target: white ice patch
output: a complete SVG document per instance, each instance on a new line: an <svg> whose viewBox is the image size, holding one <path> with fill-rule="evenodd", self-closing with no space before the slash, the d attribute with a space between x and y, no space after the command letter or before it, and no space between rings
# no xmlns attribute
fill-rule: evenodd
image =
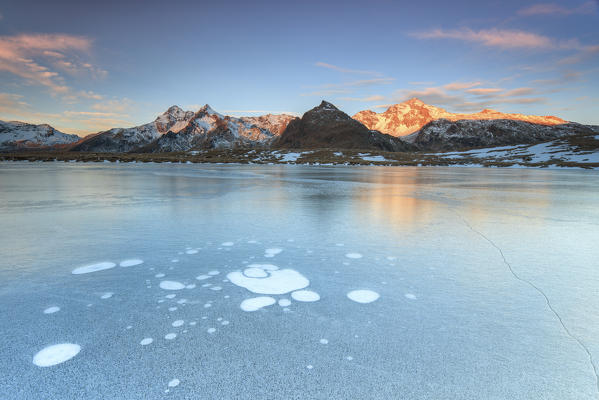
<svg viewBox="0 0 599 400"><path fill-rule="evenodd" d="M250 298L245 300L241 303L240 307L243 311L250 312L256 311L262 308L275 304L276 300L274 298L267 296L259 296L261 297Z"/></svg>
<svg viewBox="0 0 599 400"><path fill-rule="evenodd" d="M119 263L120 267L129 267L138 265L143 263L143 260L139 259L130 259L122 261Z"/></svg>
<svg viewBox="0 0 599 400"><path fill-rule="evenodd" d="M179 327L183 325L184 324L184 320L178 320L174 321L171 325L174 327Z"/></svg>
<svg viewBox="0 0 599 400"><path fill-rule="evenodd" d="M370 290L355 290L347 293L347 297L351 300L360 303L364 304L373 302L377 300L380 296L378 293Z"/></svg>
<svg viewBox="0 0 599 400"><path fill-rule="evenodd" d="M60 311L60 307L54 306L52 306L47 308L42 312L45 314L50 314L55 313L59 311Z"/></svg>
<svg viewBox="0 0 599 400"><path fill-rule="evenodd" d="M108 292L104 293L101 297L101 299L107 299L111 298L114 294L113 292Z"/></svg>
<svg viewBox="0 0 599 400"><path fill-rule="evenodd" d="M168 387L175 387L179 385L180 384L180 380L178 379L173 379L168 383Z"/></svg>
<svg viewBox="0 0 599 400"><path fill-rule="evenodd" d="M318 293L308 290L299 290L292 293L291 292L291 296L294 300L302 302L314 302L320 300L320 296Z"/></svg>
<svg viewBox="0 0 599 400"><path fill-rule="evenodd" d="M216 270L212 270L208 272L208 275L212 276L216 276L216 275L220 274L220 271Z"/></svg>
<svg viewBox="0 0 599 400"><path fill-rule="evenodd" d="M407 299L416 300L417 297L414 294L408 293L406 294L405 295L405 296Z"/></svg>
<svg viewBox="0 0 599 400"><path fill-rule="evenodd" d="M347 258L354 259L359 259L363 257L362 254L358 253L347 253L346 256Z"/></svg>
<svg viewBox="0 0 599 400"><path fill-rule="evenodd" d="M269 264L259 265L261 264L254 264L249 267L254 268L268 266L267 269L261 268L268 276L255 278L246 276L240 271L231 272L227 276L231 283L245 288L253 293L274 295L287 293L307 287L310 283L308 279L298 272L291 269L273 270L272 267L276 267Z"/></svg>
<svg viewBox="0 0 599 400"><path fill-rule="evenodd" d="M169 333L164 336L164 338L167 340L172 340L176 338L177 334L175 333Z"/></svg>
<svg viewBox="0 0 599 400"><path fill-rule="evenodd" d="M275 255L279 254L284 250L280 248L269 248L265 250L265 254L264 256L268 258L274 257Z"/></svg>
<svg viewBox="0 0 599 400"><path fill-rule="evenodd" d="M189 284L184 287L187 289L193 289L197 286L194 284Z"/></svg>
<svg viewBox="0 0 599 400"><path fill-rule="evenodd" d="M212 327L213 328L209 328L207 329L207 333L213 334L212 333L216 332L216 329Z"/></svg>
<svg viewBox="0 0 599 400"><path fill-rule="evenodd" d="M229 247L234 245L234 242L224 242L220 244L222 245L220 246Z"/></svg>
<svg viewBox="0 0 599 400"><path fill-rule="evenodd" d="M210 288L210 290L217 291L223 290L222 289L222 287L220 286L214 286Z"/></svg>
<svg viewBox="0 0 599 400"><path fill-rule="evenodd" d="M74 357L80 352L81 348L79 345L70 343L64 343L60 344L57 344L46 347L33 356L33 362L36 366L43 367L50 367L64 362Z"/></svg>
<svg viewBox="0 0 599 400"><path fill-rule="evenodd" d="M195 278L198 280L205 280L211 278L211 276L209 275L200 275Z"/></svg>
<svg viewBox="0 0 599 400"><path fill-rule="evenodd" d="M176 297L176 294L169 294L165 296L165 298L172 299Z"/></svg>
<svg viewBox="0 0 599 400"><path fill-rule="evenodd" d="M320 345L321 344L325 345L329 343L328 339L323 339L325 338L319 340Z"/></svg>
<svg viewBox="0 0 599 400"><path fill-rule="evenodd" d="M152 338L145 338L140 341L140 345L145 346L150 344L154 341L153 340Z"/></svg>
<svg viewBox="0 0 599 400"><path fill-rule="evenodd" d="M243 273L246 277L253 278L264 278L268 276L268 273L264 270L260 268L252 267L250 268L246 268L243 272Z"/></svg>
<svg viewBox="0 0 599 400"><path fill-rule="evenodd" d="M161 278L165 277L165 274L163 273L159 273L154 276L157 278Z"/></svg>
<svg viewBox="0 0 599 400"><path fill-rule="evenodd" d="M71 274L83 274L95 272L108 269L115 268L116 264L112 262L99 262L101 263L97 263L79 267L73 270Z"/></svg>
<svg viewBox="0 0 599 400"><path fill-rule="evenodd" d="M278 305L282 307L287 307L291 305L291 301L289 299L283 298L285 299L281 299L278 301Z"/></svg>
<svg viewBox="0 0 599 400"><path fill-rule="evenodd" d="M186 287L185 286L185 285L179 282L175 281L171 281L165 280L167 281L161 281L159 285L161 289L168 290L180 290Z"/></svg>
<svg viewBox="0 0 599 400"><path fill-rule="evenodd" d="M194 249L190 249L192 250L186 250L186 252L185 253L189 255L196 254L198 253L198 250Z"/></svg>

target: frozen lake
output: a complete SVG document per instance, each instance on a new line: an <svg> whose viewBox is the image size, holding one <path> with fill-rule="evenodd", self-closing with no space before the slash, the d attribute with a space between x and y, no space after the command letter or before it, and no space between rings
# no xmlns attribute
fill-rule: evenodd
<svg viewBox="0 0 599 400"><path fill-rule="evenodd" d="M307 399L599 399L596 368L599 363L599 175L586 171L457 168L338 167L129 164L0 163L0 397L4 399L233 399Z"/></svg>

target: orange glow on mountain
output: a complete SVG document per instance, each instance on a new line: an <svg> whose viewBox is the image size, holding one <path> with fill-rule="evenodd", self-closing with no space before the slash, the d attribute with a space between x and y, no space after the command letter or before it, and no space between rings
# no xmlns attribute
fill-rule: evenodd
<svg viewBox="0 0 599 400"><path fill-rule="evenodd" d="M469 114L448 112L445 109L425 104L416 97L402 103L390 106L385 112L377 113L369 110L361 111L352 117L371 129L394 136L405 136L420 130L423 126L432 121L440 119L446 119L451 121L466 120L490 120L503 119L523 121L536 124L547 125L556 125L568 122L555 116L538 116L513 113L504 113L489 109L485 109L480 112Z"/></svg>

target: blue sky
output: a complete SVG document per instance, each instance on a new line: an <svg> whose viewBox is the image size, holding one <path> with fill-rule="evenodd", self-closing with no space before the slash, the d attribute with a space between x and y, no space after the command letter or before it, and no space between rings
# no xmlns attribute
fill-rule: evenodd
<svg viewBox="0 0 599 400"><path fill-rule="evenodd" d="M553 115L578 122L599 124L599 6L596 0L555 2L497 1L480 2L414 1L323 2L319 1L197 2L105 1L101 2L4 0L0 5L0 119L46 122L63 131L82 134L149 122L173 104L193 110L208 102L218 112L234 115L291 112L299 115L326 99L351 115L365 108L383 112L387 106L414 97L454 112L473 112L486 108L530 114Z"/></svg>

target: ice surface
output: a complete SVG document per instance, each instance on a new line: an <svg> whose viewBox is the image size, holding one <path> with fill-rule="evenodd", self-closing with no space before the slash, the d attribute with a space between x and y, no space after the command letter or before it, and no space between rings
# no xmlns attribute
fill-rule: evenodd
<svg viewBox="0 0 599 400"><path fill-rule="evenodd" d="M416 296L415 295L411 293L407 293L406 295L405 293L405 297L409 299L414 300L416 299Z"/></svg>
<svg viewBox="0 0 599 400"><path fill-rule="evenodd" d="M198 250L194 249L189 249L191 250L186 250L186 252L185 253L189 255L196 254L198 253Z"/></svg>
<svg viewBox="0 0 599 400"><path fill-rule="evenodd" d="M108 292L104 293L101 297L101 299L107 299L111 298L114 294L113 292Z"/></svg>
<svg viewBox="0 0 599 400"><path fill-rule="evenodd" d="M347 293L347 297L351 300L356 302L365 304L373 302L379 299L380 295L375 291L364 289L359 290L354 290Z"/></svg>
<svg viewBox="0 0 599 400"><path fill-rule="evenodd" d="M313 291L307 290L299 290L292 293L291 292L291 296L294 300L302 302L314 302L320 300L320 295L317 293Z"/></svg>
<svg viewBox="0 0 599 400"><path fill-rule="evenodd" d="M163 273L159 273L154 276L157 278L161 278L165 277L165 274Z"/></svg>
<svg viewBox="0 0 599 400"><path fill-rule="evenodd" d="M55 313L59 311L60 311L60 307L56 306L52 306L47 308L42 312L45 314L50 314Z"/></svg>
<svg viewBox="0 0 599 400"><path fill-rule="evenodd" d="M265 254L264 256L268 258L271 258L278 254L279 254L284 250L280 248L268 248L265 250Z"/></svg>
<svg viewBox="0 0 599 400"><path fill-rule="evenodd" d="M234 242L225 242L221 243L221 246L229 247L234 245Z"/></svg>
<svg viewBox="0 0 599 400"><path fill-rule="evenodd" d="M81 348L79 345L70 343L60 343L62 344L57 344L46 347L38 352L33 358L33 363L40 367L50 367L64 362L76 356L80 352Z"/></svg>
<svg viewBox="0 0 599 400"><path fill-rule="evenodd" d="M168 387L172 388L178 386L180 384L180 380L175 378L168 382Z"/></svg>
<svg viewBox="0 0 599 400"><path fill-rule="evenodd" d="M171 325L174 327L179 327L183 325L184 324L184 320L178 320L174 321Z"/></svg>
<svg viewBox="0 0 599 400"><path fill-rule="evenodd" d="M198 280L203 280L211 278L213 276L202 274L204 275L200 275L195 278Z"/></svg>
<svg viewBox="0 0 599 400"><path fill-rule="evenodd" d="M363 257L362 254L353 252L355 253L347 253L346 256L347 258L354 259L358 259Z"/></svg>
<svg viewBox="0 0 599 400"><path fill-rule="evenodd" d="M217 270L212 270L208 272L208 275L213 276L220 274L221 273Z"/></svg>
<svg viewBox="0 0 599 400"><path fill-rule="evenodd" d="M243 311L250 312L256 311L262 308L275 304L276 300L272 297L266 296L260 296L243 300L240 307Z"/></svg>
<svg viewBox="0 0 599 400"><path fill-rule="evenodd" d="M122 267L126 267L135 266L143 263L143 260L139 259L126 259L128 260L121 261L119 265Z"/></svg>
<svg viewBox="0 0 599 400"><path fill-rule="evenodd" d="M172 340L176 338L177 334L175 333L169 333L164 336L164 338L167 340Z"/></svg>
<svg viewBox="0 0 599 400"><path fill-rule="evenodd" d="M325 345L329 343L328 339L323 338L319 340L319 343Z"/></svg>
<svg viewBox="0 0 599 400"><path fill-rule="evenodd" d="M145 338L140 341L140 345L145 346L150 344L154 341L153 340L152 338Z"/></svg>
<svg viewBox="0 0 599 400"><path fill-rule="evenodd" d="M179 282L175 281L171 281L165 280L166 281L161 281L159 285L161 289L168 290L180 290L185 288L185 285Z"/></svg>
<svg viewBox="0 0 599 400"><path fill-rule="evenodd" d="M282 307L287 307L291 305L291 301L288 299L285 298L278 300L278 305Z"/></svg>
<svg viewBox="0 0 599 400"><path fill-rule="evenodd" d="M72 271L72 274L85 274L99 271L113 268L117 265L116 264L112 262L99 262L101 263L97 263L83 266L77 268Z"/></svg>
<svg viewBox="0 0 599 400"><path fill-rule="evenodd" d="M216 332L216 329L212 327L207 329L207 333L211 334Z"/></svg>

